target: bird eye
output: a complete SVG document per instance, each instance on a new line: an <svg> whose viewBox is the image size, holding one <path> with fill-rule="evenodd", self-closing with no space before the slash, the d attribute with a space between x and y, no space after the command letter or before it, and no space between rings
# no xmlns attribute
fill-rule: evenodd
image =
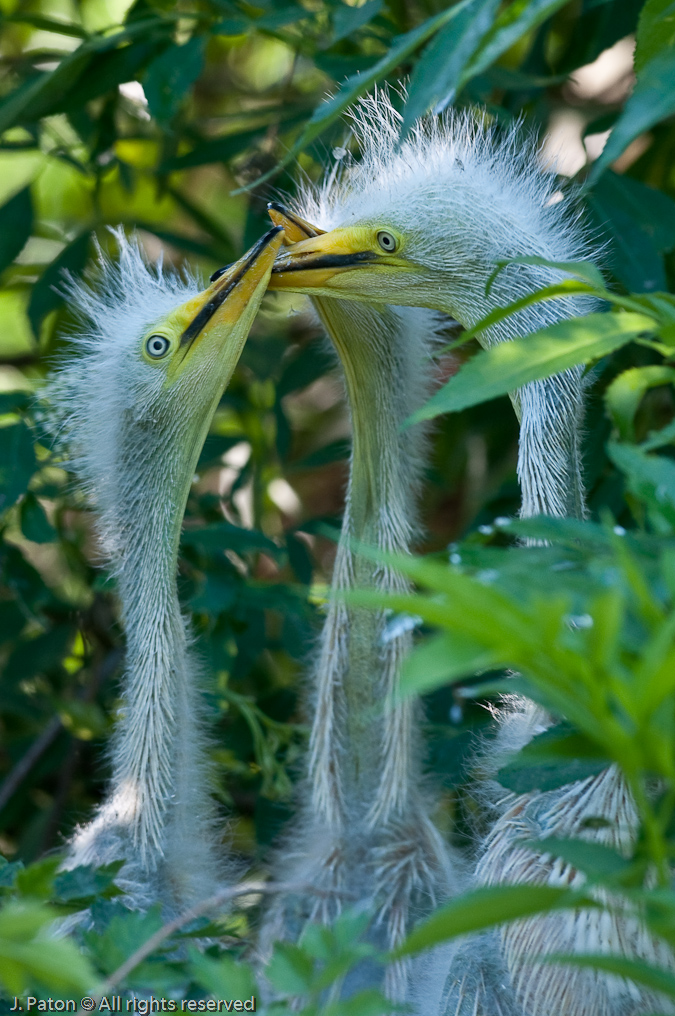
<svg viewBox="0 0 675 1016"><path fill-rule="evenodd" d="M163 335L156 334L151 336L147 339L145 347L147 354L154 359L159 359L165 356L169 350L170 346L169 340Z"/></svg>
<svg viewBox="0 0 675 1016"><path fill-rule="evenodd" d="M382 230L377 233L377 240L381 248L386 252L392 252L396 250L397 246L397 240L390 231Z"/></svg>

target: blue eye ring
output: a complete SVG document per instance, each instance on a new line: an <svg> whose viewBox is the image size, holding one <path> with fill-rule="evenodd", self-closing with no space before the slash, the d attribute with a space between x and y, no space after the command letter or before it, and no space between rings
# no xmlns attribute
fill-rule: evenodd
<svg viewBox="0 0 675 1016"><path fill-rule="evenodd" d="M165 336L158 334L153 334L146 340L145 349L148 356L157 360L166 356L170 348L170 342Z"/></svg>

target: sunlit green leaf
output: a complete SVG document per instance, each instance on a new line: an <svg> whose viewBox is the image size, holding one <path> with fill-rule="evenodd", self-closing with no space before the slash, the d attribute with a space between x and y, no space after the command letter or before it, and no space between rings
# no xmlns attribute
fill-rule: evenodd
<svg viewBox="0 0 675 1016"><path fill-rule="evenodd" d="M510 342L503 342L477 354L407 422L412 423L448 412L454 412L509 393L532 381L548 377L581 363L591 362L624 345L644 332L653 329L653 323L649 318L636 314L592 314L581 318L565 320Z"/></svg>
<svg viewBox="0 0 675 1016"><path fill-rule="evenodd" d="M638 24L636 48L634 57L635 69L639 73L644 69L645 65L662 51L675 45L675 0L647 0L641 11Z"/></svg>
<svg viewBox="0 0 675 1016"><path fill-rule="evenodd" d="M608 387L605 396L607 406L623 440L633 438L633 426L635 414L646 391L654 387L675 382L675 369L658 365L653 366L632 368L617 376Z"/></svg>

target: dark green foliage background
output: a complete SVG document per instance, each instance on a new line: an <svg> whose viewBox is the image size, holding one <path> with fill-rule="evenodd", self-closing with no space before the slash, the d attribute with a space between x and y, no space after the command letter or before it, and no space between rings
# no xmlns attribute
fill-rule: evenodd
<svg viewBox="0 0 675 1016"><path fill-rule="evenodd" d="M511 4L465 2L459 11L434 0L370 0L358 7L338 1L188 0L180 3L113 0L3 2L0 29L0 534L0 852L13 861L31 862L61 845L100 799L107 775L105 747L115 710L123 649L114 590L97 563L91 516L36 432L32 396L58 355L67 355L71 317L57 289L64 270L79 276L93 257L92 236L114 253L108 224L138 230L151 258L161 251L177 267L185 261L205 276L238 256L267 228L266 201L294 191L299 176L316 179L349 139L342 111L375 82L411 80L405 123L453 96L456 106L481 107L498 126L523 118L527 130L545 132L553 119L572 112L592 135L621 122L625 145L619 164L586 164L577 175L611 286L619 292L649 293L673 287L675 235L675 108L674 5L663 0L515 0ZM229 816L234 848L257 871L290 809L307 729L300 699L320 616L308 599L308 585L329 580L350 450L348 424L333 357L306 318L289 316L289 299L268 296L205 446L187 512L180 564L181 598L191 615L210 684L218 795ZM516 421L504 398L437 420L423 503L428 536L422 550L439 550L518 508ZM597 364L586 423L586 479L593 518L607 513L628 529L643 525L643 513L604 451L613 423L602 397L609 383L626 368L662 362L654 350L630 344ZM441 826L461 839L467 828L466 761L488 716L479 705L461 705L451 687L428 696L429 767L445 790ZM569 85L570 74L635 31L644 5L644 27L636 63L652 91L644 98L583 97ZM650 388L626 424L638 440L673 418L672 384ZM439 359L439 381L456 370L456 360Z"/></svg>

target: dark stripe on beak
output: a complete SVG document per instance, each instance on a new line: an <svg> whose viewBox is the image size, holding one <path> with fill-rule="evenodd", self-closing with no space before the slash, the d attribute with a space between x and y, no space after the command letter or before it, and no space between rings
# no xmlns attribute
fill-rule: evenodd
<svg viewBox="0 0 675 1016"><path fill-rule="evenodd" d="M282 205L276 202L269 202L266 209L276 211L282 215L292 223L309 238L315 237L322 234L314 230L310 230L305 222L297 218L294 214L290 212Z"/></svg>
<svg viewBox="0 0 675 1016"><path fill-rule="evenodd" d="M229 263L229 264L219 269L211 275L209 281L212 283L216 281L230 268L231 268L234 263Z"/></svg>
<svg viewBox="0 0 675 1016"><path fill-rule="evenodd" d="M305 255L305 259L286 263L282 262L273 268L272 273L286 273L296 271L302 271L318 269L348 267L364 263L378 262L380 259L377 253L369 251L365 251L352 254L324 255L313 258L311 254Z"/></svg>
<svg viewBox="0 0 675 1016"><path fill-rule="evenodd" d="M199 312L183 333L180 340L180 346L189 345L204 328L211 318L247 273L269 243L284 227L276 226L270 230L256 243L249 256L226 286L214 294Z"/></svg>

